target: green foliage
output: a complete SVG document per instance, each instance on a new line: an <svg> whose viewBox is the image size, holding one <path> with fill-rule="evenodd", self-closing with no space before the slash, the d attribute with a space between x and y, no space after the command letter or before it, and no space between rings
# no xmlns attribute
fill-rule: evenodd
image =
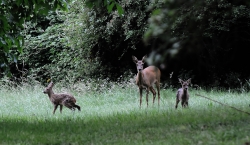
<svg viewBox="0 0 250 145"><path fill-rule="evenodd" d="M250 5L249 1L237 0L230 1L226 0L216 1L217 0L194 1L181 1L166 1L160 8L155 10L149 19L149 28L145 34L144 37L145 42L155 44L153 53L150 57L154 63L162 64L162 66L167 66L168 72L166 73L174 72L176 77L180 74L182 70L192 71L195 78L192 80L201 80L200 83L206 85L218 85L233 88L238 86L234 84L227 84L227 78L225 74L235 73L240 74L238 79L249 78L250 71L245 69L244 70L244 65L238 65L247 62L247 54L248 50L244 47L248 45L249 35L246 33L249 31L250 19Z"/></svg>
<svg viewBox="0 0 250 145"><path fill-rule="evenodd" d="M73 0L69 7L69 11L65 13L58 11L55 13L51 13L46 17L41 17L34 15L36 22L26 20L24 25L25 29L22 33L25 37L25 42L22 42L28 50L19 49L25 53L18 59L19 52L11 50L12 53L7 54L0 52L2 55L9 56L14 63L19 59L17 77L30 77L45 82L49 77L56 80L75 81L88 78L108 78L115 81L120 76L131 75L130 70L135 70L131 58L131 54L140 57L150 53L148 61L148 65L152 64L160 67L162 74L162 80L166 80L170 82L178 77L191 77L195 84L199 84L199 86L224 86L228 88L237 88L246 82L250 77L250 70L246 70L244 65L238 65L247 62L248 54L245 46L248 45L249 35L250 15L249 2L241 0L239 1L234 0L230 1L224 0L220 1L210 0L196 2L191 0L185 1L181 0L175 1L148 1L138 0L140 1L92 0L85 1L77 0ZM169 79L168 74L172 74L173 77ZM237 74L233 78L231 74ZM10 66L16 67L15 63ZM240 79L243 83L238 83ZM144 43L142 40L144 35Z"/></svg>
<svg viewBox="0 0 250 145"><path fill-rule="evenodd" d="M85 79L91 77L100 77L99 74L94 74L92 70L101 70L97 58L89 59L87 50L85 49L74 47L74 45L70 45L67 35L71 36L71 27L77 26L73 24L71 25L68 21L64 21L72 14L67 15L63 12L50 12L48 16L40 18L36 23L32 22L26 22L25 25L26 30L22 32L25 37L24 52L20 55L19 60L19 66L20 71L15 75L16 77L21 76L22 81L28 81L27 77L28 78L36 79L44 84L48 79L52 79L54 81L66 81L64 82L76 81L80 79ZM78 38L76 44L82 42Z"/></svg>
<svg viewBox="0 0 250 145"><path fill-rule="evenodd" d="M25 1L21 0L2 0L0 4L1 4L0 11L1 14L0 19L0 28L1 26L0 35L0 69L3 70L7 70L7 73L9 73L8 68L8 63L11 62L16 62L18 54L23 52L22 46L24 42L23 36L20 33L23 28L23 25L25 21L30 20L42 15L46 15L47 14L49 10L51 10L55 11L57 9L67 10L68 4L67 6L67 1L63 0L38 0L34 1L34 0L30 1L26 0Z"/></svg>
<svg viewBox="0 0 250 145"><path fill-rule="evenodd" d="M62 66L56 67L52 65L56 58L63 49L67 48L67 42L65 38L63 31L57 31L64 28L63 27L62 23L65 18L61 15L54 13L50 13L49 16L41 18L36 23L30 22L25 22L25 30L22 32L25 37L25 42L24 46L25 48L23 52L20 56L19 59L22 64L19 64L22 69L26 69L21 72L23 77L32 76L32 78L35 78L44 82L51 77L52 72L55 71L54 67L59 71ZM49 26L49 22L52 25L54 26Z"/></svg>
<svg viewBox="0 0 250 145"><path fill-rule="evenodd" d="M95 7L99 7L106 6L109 13L115 9L113 8L117 8L114 10L117 10L120 16L125 13L124 12L124 11L121 5L115 0L86 0L84 4L88 7L91 8Z"/></svg>
<svg viewBox="0 0 250 145"><path fill-rule="evenodd" d="M88 8L83 8L81 1L75 1L74 7L72 4L73 9L71 9L74 18L76 13L79 17L76 19L69 19L66 23L70 24L68 36L70 37L70 42L71 46L78 48L84 49L87 55L90 59L97 58L100 62L102 67L100 69L102 70L96 70L98 74L100 74L105 77L113 78L114 79L118 77L129 69L128 65L131 61L131 56L132 52L139 48L143 51L142 37L147 27L147 19L150 12L147 11L147 8L150 4L150 2L141 0L137 1L127 1L111 1L107 4L99 5L97 7L97 4L90 9ZM116 6L117 9L112 10ZM147 49L146 51L143 53L147 53Z"/></svg>

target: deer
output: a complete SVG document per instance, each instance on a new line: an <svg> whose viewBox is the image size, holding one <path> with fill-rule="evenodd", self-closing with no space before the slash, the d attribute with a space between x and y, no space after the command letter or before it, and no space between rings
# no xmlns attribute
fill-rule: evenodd
<svg viewBox="0 0 250 145"><path fill-rule="evenodd" d="M175 107L177 110L178 104L181 100L181 104L183 108L188 107L188 102L189 98L188 87L191 82L191 78L187 79L189 80L183 81L183 80L179 78L179 82L181 83L182 87L183 88L179 88L177 92L176 99L176 103Z"/></svg>
<svg viewBox="0 0 250 145"><path fill-rule="evenodd" d="M52 89L54 85L55 84L51 81L48 86L47 86L43 92L44 94L48 94L48 96L50 100L54 106L53 114L55 114L55 112L58 106L60 106L60 113L62 113L62 110L63 106L64 106L74 111L76 107L79 111L81 110L80 106L76 105L75 102L76 104L76 100L71 94L65 93L54 93Z"/></svg>
<svg viewBox="0 0 250 145"><path fill-rule="evenodd" d="M147 108L148 106L148 97L149 91L151 91L153 95L153 103L154 105L156 94L156 92L154 88L153 89L153 85L155 85L158 93L158 107L160 104L160 82L161 72L158 67L154 66L149 66L144 69L143 69L145 61L147 57L148 56L145 56L141 59L143 60L139 60L134 56L132 56L132 59L135 64L138 72L136 78L136 83L139 88L140 100L140 107L141 109L142 99L142 93L143 89L146 89L146 94Z"/></svg>

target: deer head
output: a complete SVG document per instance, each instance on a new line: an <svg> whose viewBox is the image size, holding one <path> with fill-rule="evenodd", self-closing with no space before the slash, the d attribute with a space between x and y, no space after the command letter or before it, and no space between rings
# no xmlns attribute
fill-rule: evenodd
<svg viewBox="0 0 250 145"><path fill-rule="evenodd" d="M141 59L143 60L139 60L134 56L132 56L132 58L135 64L136 64L137 70L138 72L142 70L143 70L143 66L145 62L145 58L146 60L147 56L145 56Z"/></svg>
<svg viewBox="0 0 250 145"><path fill-rule="evenodd" d="M51 81L49 85L47 86L43 92L44 94L48 94L52 89L52 88L54 85L55 84Z"/></svg>
<svg viewBox="0 0 250 145"><path fill-rule="evenodd" d="M187 91L188 89L188 87L191 82L191 78L186 81L184 81L179 78L179 82L180 82L184 91Z"/></svg>

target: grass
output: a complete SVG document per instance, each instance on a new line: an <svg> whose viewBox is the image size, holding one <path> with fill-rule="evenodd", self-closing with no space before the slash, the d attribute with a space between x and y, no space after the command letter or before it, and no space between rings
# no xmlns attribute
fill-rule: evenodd
<svg viewBox="0 0 250 145"><path fill-rule="evenodd" d="M56 84L54 88L54 92L62 92L67 91L74 95L77 100L77 104L81 106L82 112L74 112L64 107L61 115L58 109L52 116L53 107L47 96L42 93L44 87L38 84L33 86L27 85L20 87L14 88L2 86L0 90L1 101L0 102L0 113L1 117L0 122L0 144L100 144L162 144L171 145L175 144L179 145L183 144L187 145L196 144L212 145L223 144L227 145L244 144L250 141L250 116L233 109L194 95L198 93L218 101L240 109L244 111L250 112L250 100L249 93L238 93L222 91L218 91L190 90L190 107L183 109L179 103L178 110L174 109L176 89L171 89L161 90L161 103L159 108L156 101L154 107L152 104L152 95L149 96L149 108L146 107L145 93L143 98L142 109L139 108L139 95L137 87L133 84L126 83L122 84L112 84L108 90L103 86L99 86L99 92L93 91L95 87L90 88L83 84L72 85L67 89Z"/></svg>

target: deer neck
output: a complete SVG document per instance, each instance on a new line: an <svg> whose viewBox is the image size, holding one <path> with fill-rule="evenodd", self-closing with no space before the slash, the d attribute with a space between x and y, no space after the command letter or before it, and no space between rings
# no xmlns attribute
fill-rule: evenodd
<svg viewBox="0 0 250 145"><path fill-rule="evenodd" d="M184 95L187 94L188 91L185 89L183 89L183 93Z"/></svg>
<svg viewBox="0 0 250 145"><path fill-rule="evenodd" d="M137 81L138 85L139 86L143 86L143 79L144 75L143 74L143 70L139 71L138 72L138 83Z"/></svg>
<svg viewBox="0 0 250 145"><path fill-rule="evenodd" d="M49 98L51 98L54 94L53 90L50 90L48 93Z"/></svg>

